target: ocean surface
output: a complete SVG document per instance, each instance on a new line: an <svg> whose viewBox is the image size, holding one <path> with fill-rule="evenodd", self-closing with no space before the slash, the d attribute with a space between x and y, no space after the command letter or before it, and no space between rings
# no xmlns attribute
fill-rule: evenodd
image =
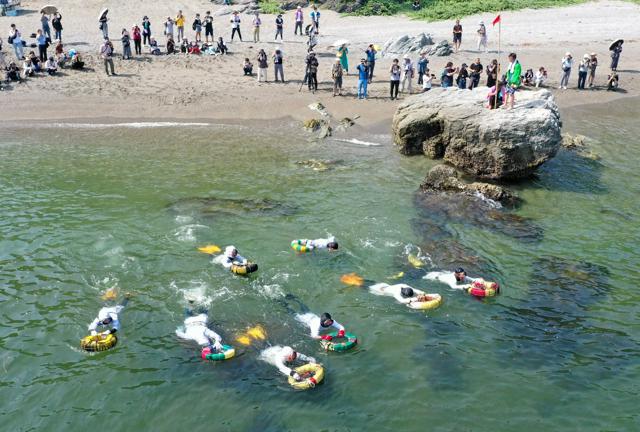
<svg viewBox="0 0 640 432"><path fill-rule="evenodd" d="M640 428L638 409L640 373L639 215L640 103L630 99L598 107L592 106L563 110L564 131L588 136L588 153L562 151L530 180L511 185L525 201L517 209L502 209L476 198L420 194L417 188L433 161L399 156L388 135L361 135L357 141L317 140L296 131L194 123L186 126L171 123L11 125L0 127L0 431L85 431L95 427L126 431L510 431L631 431ZM211 326L238 349L236 358L223 362L203 362L196 346L176 338L189 298L208 308ZM286 344L318 359L327 368L325 382L310 391L294 391L276 369L258 359L262 348ZM79 342L104 302L101 295L114 286L133 295L121 318L118 346L107 352L91 354L79 350ZM339 282L342 275L354 272L371 282L403 283L444 296L443 306L426 314ZM326 310L360 338L356 349L343 353L325 353L292 314L306 308L319 314ZM483 301L423 277L427 272L458 267L501 284L501 295ZM196 249L207 244L235 245L243 255L260 264L258 272L248 277L233 276ZM340 251L298 255L288 247L292 239L336 236ZM268 337L243 347L234 338L260 323ZM417 255L425 264L419 269L409 263L408 254Z"/></svg>

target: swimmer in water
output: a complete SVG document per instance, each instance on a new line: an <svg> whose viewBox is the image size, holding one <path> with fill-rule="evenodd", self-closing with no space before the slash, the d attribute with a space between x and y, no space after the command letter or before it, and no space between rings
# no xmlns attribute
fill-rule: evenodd
<svg viewBox="0 0 640 432"><path fill-rule="evenodd" d="M337 337L344 337L345 333L345 329L343 325L334 320L329 313L325 312L320 316L310 313L298 314L296 315L296 319L310 328L310 334L311 338L331 341L333 336L327 335L320 335L321 331L334 327L338 332Z"/></svg>
<svg viewBox="0 0 640 432"><path fill-rule="evenodd" d="M466 289L470 287L472 283L478 279L467 276L466 271L462 267L458 267L454 272L430 272L426 274L423 278L425 279L434 280L444 283L448 285L454 289Z"/></svg>
<svg viewBox="0 0 640 432"><path fill-rule="evenodd" d="M118 314L124 309L127 304L131 294L126 293L123 301L119 305L108 307L104 307L99 311L98 315L88 327L91 335L94 336L98 334L98 329L106 329L100 333L103 335L112 334L120 330L120 323Z"/></svg>
<svg viewBox="0 0 640 432"><path fill-rule="evenodd" d="M214 263L215 262L222 264L225 268L229 269L233 265L245 265L248 263L247 259L238 254L238 250L233 246L226 246L224 254L214 259Z"/></svg>
<svg viewBox="0 0 640 432"><path fill-rule="evenodd" d="M373 294L394 297L397 301L410 307L411 304L415 302L424 302L426 294L423 291L415 289L406 284L399 284L391 285L384 283L378 283L369 287L369 289Z"/></svg>
<svg viewBox="0 0 640 432"><path fill-rule="evenodd" d="M291 244L297 244L302 246L306 246L309 251L317 249L338 250L338 244L335 240L335 237L332 236L328 238L322 238L313 240L307 239L294 240Z"/></svg>
<svg viewBox="0 0 640 432"><path fill-rule="evenodd" d="M297 381L301 381L303 378L296 372L288 366L297 361L311 363L316 363L316 360L312 357L297 352L288 346L273 346L262 351L261 356L262 360L277 367L282 374L293 377Z"/></svg>
<svg viewBox="0 0 640 432"><path fill-rule="evenodd" d="M193 316L188 316L184 321L184 329L180 329L176 330L176 335L181 339L194 341L199 344L202 349L208 347L214 353L222 351L222 339L220 335L207 327L208 316L204 313L203 313Z"/></svg>

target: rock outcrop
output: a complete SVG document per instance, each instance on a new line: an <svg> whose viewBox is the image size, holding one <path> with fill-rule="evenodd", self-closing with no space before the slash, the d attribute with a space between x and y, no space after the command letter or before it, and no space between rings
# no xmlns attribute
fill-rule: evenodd
<svg viewBox="0 0 640 432"><path fill-rule="evenodd" d="M539 166L556 155L561 143L561 122L559 112L551 93L545 90L517 92L515 109L489 110L486 106L486 88L478 88L473 90L437 89L409 98L397 108L393 121L394 140L401 153L408 155L423 154L433 159L442 159L466 173L480 178L496 180L527 177Z"/></svg>
<svg viewBox="0 0 640 432"><path fill-rule="evenodd" d="M447 56L453 53L453 49L449 42L445 40L442 40L442 41L432 48L431 49L428 53L429 56Z"/></svg>
<svg viewBox="0 0 640 432"><path fill-rule="evenodd" d="M421 186L422 191L435 191L461 193L476 196L480 194L484 197L505 205L513 206L519 202L519 198L509 190L501 186L487 183L477 182L467 183L461 180L456 170L449 166L442 164L433 167L428 173Z"/></svg>
<svg viewBox="0 0 640 432"><path fill-rule="evenodd" d="M420 35L413 37L405 35L396 39L389 39L384 45L382 49L382 56L387 58L396 57L400 57L406 54L415 54L417 55L426 50L426 47L434 43L430 34L421 33Z"/></svg>

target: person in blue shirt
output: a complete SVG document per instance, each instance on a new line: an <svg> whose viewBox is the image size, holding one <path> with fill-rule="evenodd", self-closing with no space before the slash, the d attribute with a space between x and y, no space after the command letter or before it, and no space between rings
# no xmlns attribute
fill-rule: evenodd
<svg viewBox="0 0 640 432"><path fill-rule="evenodd" d="M362 58L360 64L357 66L358 76L359 74L357 95L358 99L367 99L367 87L369 75L369 69L366 63L366 59Z"/></svg>
<svg viewBox="0 0 640 432"><path fill-rule="evenodd" d="M319 29L320 11L318 11L317 6L314 5L310 14L311 22L312 20L312 25L314 30L319 33Z"/></svg>
<svg viewBox="0 0 640 432"><path fill-rule="evenodd" d="M373 74L375 66L376 58L376 54L377 52L373 44L369 44L368 49L366 51L367 58L367 62L369 70L368 82L369 84L372 82Z"/></svg>
<svg viewBox="0 0 640 432"><path fill-rule="evenodd" d="M48 58L47 55L47 49L48 43L46 35L45 34L44 35L42 30L38 29L37 31L37 35L36 40L38 45L39 53L39 57L42 63L46 62Z"/></svg>

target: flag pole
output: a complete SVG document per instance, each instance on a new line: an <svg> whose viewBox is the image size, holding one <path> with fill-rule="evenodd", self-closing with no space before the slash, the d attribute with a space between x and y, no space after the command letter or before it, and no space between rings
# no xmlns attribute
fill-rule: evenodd
<svg viewBox="0 0 640 432"><path fill-rule="evenodd" d="M499 93L500 89L498 86L501 80L501 14L497 16L499 20L498 23L498 62L496 78L496 88L495 101L494 105L496 109L498 108L497 103Z"/></svg>

